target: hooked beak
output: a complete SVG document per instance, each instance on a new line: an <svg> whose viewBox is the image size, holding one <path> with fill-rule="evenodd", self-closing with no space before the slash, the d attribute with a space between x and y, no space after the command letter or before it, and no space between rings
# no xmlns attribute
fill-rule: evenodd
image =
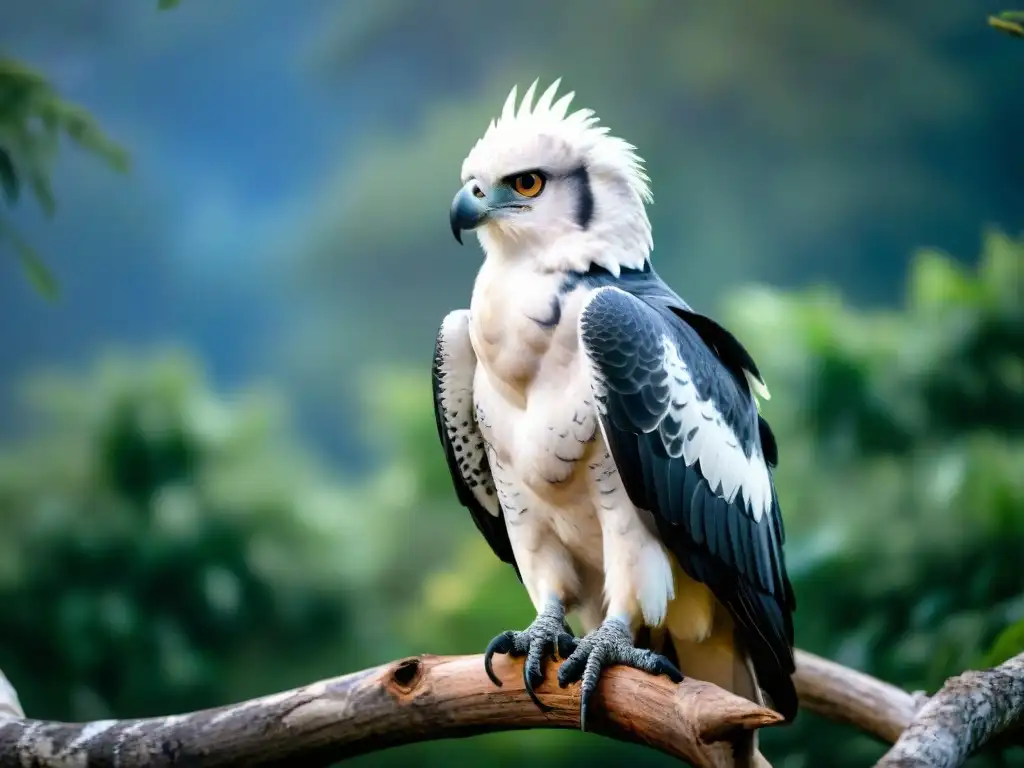
<svg viewBox="0 0 1024 768"><path fill-rule="evenodd" d="M490 212L490 208L485 198L477 198L473 192L477 186L475 181L470 181L454 197L450 211L450 222L453 235L458 242L462 245L462 231L475 229L487 218Z"/></svg>

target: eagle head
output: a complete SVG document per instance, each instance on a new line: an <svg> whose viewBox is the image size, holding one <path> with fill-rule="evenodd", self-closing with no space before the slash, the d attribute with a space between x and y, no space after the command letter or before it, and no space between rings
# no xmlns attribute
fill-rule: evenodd
<svg viewBox="0 0 1024 768"><path fill-rule="evenodd" d="M534 80L517 106L517 87L512 87L499 118L493 120L464 160L461 175L462 186L451 204L450 221L453 234L461 244L463 231L475 230L488 257L538 260L544 269L584 271L596 263L618 275L622 267L642 268L652 249L651 227L645 208L652 198L643 160L632 144L610 134L589 108L568 112L574 95L571 91L555 99L560 80L555 80L533 104L538 83Z"/></svg>

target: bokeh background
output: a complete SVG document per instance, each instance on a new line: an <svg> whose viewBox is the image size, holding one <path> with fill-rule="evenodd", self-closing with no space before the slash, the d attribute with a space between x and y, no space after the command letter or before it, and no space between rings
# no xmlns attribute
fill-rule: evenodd
<svg viewBox="0 0 1024 768"><path fill-rule="evenodd" d="M559 77L616 132L641 147L654 183L655 266L694 306L723 320L755 354L774 396L764 407L782 446L777 478L789 533L788 559L798 598L797 644L910 689L932 689L961 668L996 662L1024 648L1024 101L1024 44L985 27L986 2L781 0L768 4L663 0L436 0L186 0L162 13L154 0L3 0L0 20L0 150L5 201L0 217L0 662L32 717L76 719L165 714L229 702L420 652L479 652L498 630L525 625L532 610L511 569L496 561L455 499L436 440L428 385L434 332L446 310L466 305L481 252L452 242L446 215L463 157L514 84ZM671 764L653 752L576 733L523 732L409 747L357 759L356 766ZM883 746L805 713L794 726L764 734L764 749L778 768L867 766ZM1024 766L1020 753L973 764Z"/></svg>

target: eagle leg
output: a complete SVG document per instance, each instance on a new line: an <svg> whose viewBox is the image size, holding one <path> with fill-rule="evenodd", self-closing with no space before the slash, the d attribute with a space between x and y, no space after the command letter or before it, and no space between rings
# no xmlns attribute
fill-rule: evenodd
<svg viewBox="0 0 1024 768"><path fill-rule="evenodd" d="M565 608L560 600L551 600L526 629L521 631L505 631L496 636L488 645L484 657L485 671L493 683L500 687L502 682L495 674L492 667L492 658L495 653L507 654L513 657L527 656L523 671L525 688L533 701L543 711L550 711L551 707L542 703L533 689L543 681L544 676L542 665L545 656L553 655L555 645L559 637L564 635L567 628L565 621Z"/></svg>
<svg viewBox="0 0 1024 768"><path fill-rule="evenodd" d="M560 655L565 657L567 651L571 651L559 668L558 681L561 688L581 679L581 730L586 730L586 721L589 702L597 686L601 673L605 668L618 664L628 666L655 675L665 674L674 682L682 682L683 676L679 669L667 658L650 650L635 648L630 628L619 618L608 618L602 624L579 640L566 636L561 636L556 640Z"/></svg>

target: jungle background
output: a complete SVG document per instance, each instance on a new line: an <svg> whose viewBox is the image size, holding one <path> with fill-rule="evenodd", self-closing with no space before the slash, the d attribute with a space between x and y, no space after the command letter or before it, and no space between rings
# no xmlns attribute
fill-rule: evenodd
<svg viewBox="0 0 1024 768"><path fill-rule="evenodd" d="M799 646L909 688L932 690L963 667L995 663L1024 648L1024 216L1024 44L986 28L984 2L685 2L397 0L220 0L216 2L117 0L5 0L0 5L0 564L0 662L31 716L74 720L164 714L235 701L416 653L478 653L498 630L527 624L532 610L511 569L495 560L453 495L435 433L428 385L433 336L445 311L465 305L481 254L473 238L460 250L447 228L462 159L512 86L557 77L647 159L654 190L655 266L692 304L726 322L755 355L774 396L763 408L782 446L777 478L785 516ZM671 764L651 751L579 733L523 732L408 747L359 758L353 766ZM764 733L764 750L778 768L867 766L883 746L804 712L794 726ZM1020 751L971 764L1024 766Z"/></svg>

